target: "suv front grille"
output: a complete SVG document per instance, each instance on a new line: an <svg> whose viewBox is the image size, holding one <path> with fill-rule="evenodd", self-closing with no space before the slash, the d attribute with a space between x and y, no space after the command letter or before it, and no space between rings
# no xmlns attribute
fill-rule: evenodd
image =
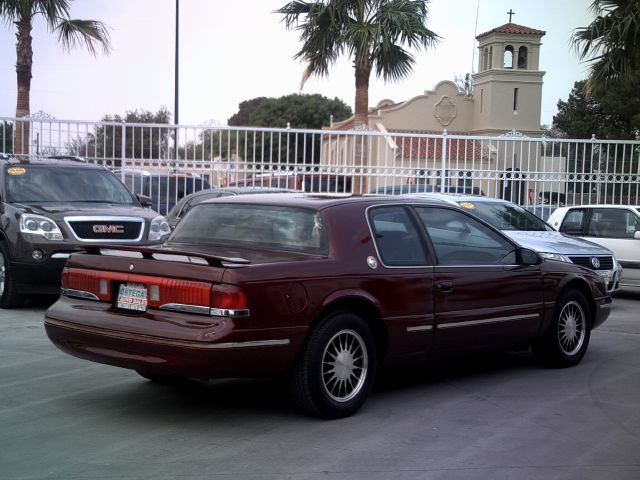
<svg viewBox="0 0 640 480"><path fill-rule="evenodd" d="M142 238L144 227L144 219L133 217L67 217L65 220L75 236L78 240L88 242L133 242L138 241Z"/></svg>
<svg viewBox="0 0 640 480"><path fill-rule="evenodd" d="M569 259L574 263L581 266L588 268L592 270L612 270L614 267L613 256L570 256ZM593 266L592 259L594 258L598 260L599 264L597 268Z"/></svg>

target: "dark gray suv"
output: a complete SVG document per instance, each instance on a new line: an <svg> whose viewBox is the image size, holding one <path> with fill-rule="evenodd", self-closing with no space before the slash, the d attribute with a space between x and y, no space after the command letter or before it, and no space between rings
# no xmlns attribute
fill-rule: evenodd
<svg viewBox="0 0 640 480"><path fill-rule="evenodd" d="M170 229L164 217L141 205L141 201L149 204L149 199L133 196L115 175L102 167L71 159L41 159L28 161L5 158L0 161L0 308L20 306L26 294L59 294L61 273L69 255L91 244L139 245L160 243L169 235Z"/></svg>

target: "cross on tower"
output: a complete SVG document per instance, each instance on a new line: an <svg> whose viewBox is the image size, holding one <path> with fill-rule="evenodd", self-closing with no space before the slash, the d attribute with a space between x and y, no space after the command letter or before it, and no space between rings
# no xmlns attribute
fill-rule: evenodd
<svg viewBox="0 0 640 480"><path fill-rule="evenodd" d="M511 10L513 9L510 9L507 13L509 16L509 23L511 23L512 19L512 15L513 15L516 13Z"/></svg>

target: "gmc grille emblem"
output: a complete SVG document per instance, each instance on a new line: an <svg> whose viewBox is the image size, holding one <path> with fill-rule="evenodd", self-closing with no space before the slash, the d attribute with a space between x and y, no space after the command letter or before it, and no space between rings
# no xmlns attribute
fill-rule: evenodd
<svg viewBox="0 0 640 480"><path fill-rule="evenodd" d="M109 233L116 234L123 234L125 233L123 225L93 225L92 229L94 233L99 234Z"/></svg>

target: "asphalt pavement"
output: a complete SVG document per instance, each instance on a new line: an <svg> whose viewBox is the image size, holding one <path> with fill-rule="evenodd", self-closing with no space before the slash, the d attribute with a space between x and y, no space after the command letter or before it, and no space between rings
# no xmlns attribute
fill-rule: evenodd
<svg viewBox="0 0 640 480"><path fill-rule="evenodd" d="M386 372L361 411L349 418L329 422L308 417L293 409L280 382L272 380L220 380L208 383L190 382L171 387L152 384L131 371L82 361L58 351L46 338L42 321L46 303L36 303L20 310L0 310L0 480L35 479L181 479L364 479L368 480L405 479L580 479L639 480L640 474L640 295L616 296L611 318L592 334L590 348L580 366L555 371L539 367L528 352L505 353L439 363L425 368Z"/></svg>

